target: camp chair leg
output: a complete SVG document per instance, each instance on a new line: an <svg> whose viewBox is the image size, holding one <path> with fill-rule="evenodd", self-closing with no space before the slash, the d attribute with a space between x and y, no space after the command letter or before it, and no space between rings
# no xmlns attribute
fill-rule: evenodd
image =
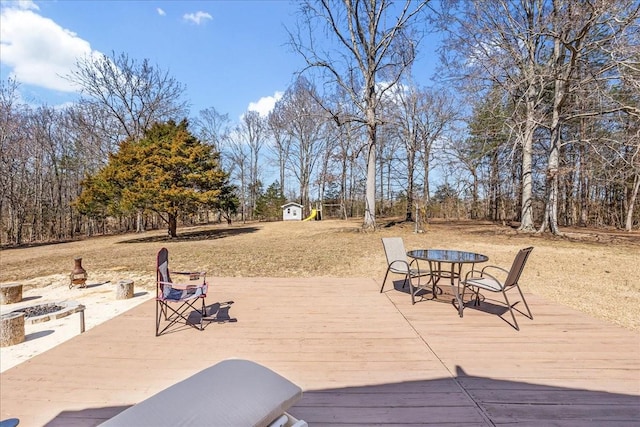
<svg viewBox="0 0 640 427"><path fill-rule="evenodd" d="M207 313L206 312L206 307L205 302L203 297L202 299L202 308L200 312L200 329L201 331L204 330L204 319Z"/></svg>
<svg viewBox="0 0 640 427"><path fill-rule="evenodd" d="M186 324L199 330L204 330L204 324L203 319L206 308L204 298L200 298L202 301L202 309L197 309L194 305L196 301L184 301L181 306L175 309L166 302L159 302L156 304L161 304L160 313L156 320L157 324L156 331L156 336L160 335L181 320L183 320ZM189 319L185 314L189 309L193 310L200 315L200 324L195 324L189 321ZM159 330L163 313L168 323L162 330ZM156 307L156 311L158 314L158 307Z"/></svg>
<svg viewBox="0 0 640 427"><path fill-rule="evenodd" d="M156 337L159 336L160 320L161 312L159 309L159 304L157 300L156 303L156 308L155 306L156 312Z"/></svg>

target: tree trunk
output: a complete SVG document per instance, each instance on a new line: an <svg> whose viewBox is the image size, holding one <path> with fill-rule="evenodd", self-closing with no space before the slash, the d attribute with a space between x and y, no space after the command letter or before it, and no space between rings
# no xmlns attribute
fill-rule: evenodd
<svg viewBox="0 0 640 427"><path fill-rule="evenodd" d="M558 212L559 180L560 136L561 127L560 118L561 101L564 95L562 87L562 83L556 80L551 128L551 138L548 157L547 175L546 186L547 184L546 193L547 197L545 205L545 215L541 226L538 232L543 232L548 229L555 235L560 235L557 218Z"/></svg>
<svg viewBox="0 0 640 427"><path fill-rule="evenodd" d="M168 233L171 238L173 238L177 237L177 219L175 214L169 213L168 216Z"/></svg>
<svg viewBox="0 0 640 427"><path fill-rule="evenodd" d="M136 231L137 233L141 233L145 231L144 226L143 215L142 211L138 211L136 214Z"/></svg>
<svg viewBox="0 0 640 427"><path fill-rule="evenodd" d="M368 131L368 147L367 170L366 188L365 195L365 207L363 229L368 231L373 230L376 228L375 213L376 173L376 123L375 112L373 106L369 106L367 109L367 115L368 123L367 127Z"/></svg>
<svg viewBox="0 0 640 427"><path fill-rule="evenodd" d="M534 101L527 101L527 118L525 123L525 127L522 144L522 182L521 205L521 224L519 228L522 231L534 231L534 227L532 207L532 158L533 136L536 125L534 119Z"/></svg>
<svg viewBox="0 0 640 427"><path fill-rule="evenodd" d="M407 163L408 169L408 177L407 196L406 217L406 221L413 221L413 217L412 214L414 206L414 176L415 154L415 150L410 150Z"/></svg>
<svg viewBox="0 0 640 427"><path fill-rule="evenodd" d="M633 219L634 206L636 201L640 186L640 175L636 174L634 177L633 187L627 209L627 213L626 217L625 228L626 231L632 231Z"/></svg>

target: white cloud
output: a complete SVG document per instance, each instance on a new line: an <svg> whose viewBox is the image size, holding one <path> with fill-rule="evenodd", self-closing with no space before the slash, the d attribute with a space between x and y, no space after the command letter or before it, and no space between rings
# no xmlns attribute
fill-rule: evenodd
<svg viewBox="0 0 640 427"><path fill-rule="evenodd" d="M199 11L195 13L190 13L183 15L183 19L187 21L191 21L198 25L199 25L205 21L203 20L210 20L213 18L212 17L209 13L201 11Z"/></svg>
<svg viewBox="0 0 640 427"><path fill-rule="evenodd" d="M281 99L283 95L283 92L276 91L273 96L268 96L260 98L257 102L250 102L248 108L249 111L254 111L259 112L260 116L265 117L274 109L275 103Z"/></svg>
<svg viewBox="0 0 640 427"><path fill-rule="evenodd" d="M31 0L9 0L4 3L4 5L10 8L12 8L24 10L39 10L39 7Z"/></svg>
<svg viewBox="0 0 640 427"><path fill-rule="evenodd" d="M32 11L37 9L37 5L28 2L13 3L11 7L5 7L0 12L0 62L12 69L12 75L17 81L59 91L73 92L78 89L62 77L69 74L74 67L77 59L91 53L90 44L71 31L61 27L51 19L45 18Z"/></svg>
<svg viewBox="0 0 640 427"><path fill-rule="evenodd" d="M166 14L166 12L162 9L160 8L155 9L157 10L158 15L163 16L167 15Z"/></svg>

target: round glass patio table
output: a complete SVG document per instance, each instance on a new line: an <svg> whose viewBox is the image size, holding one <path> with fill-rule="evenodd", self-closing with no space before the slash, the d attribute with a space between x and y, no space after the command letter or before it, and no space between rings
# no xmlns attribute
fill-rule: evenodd
<svg viewBox="0 0 640 427"><path fill-rule="evenodd" d="M440 279L448 277L455 297L454 306L457 301L457 306L460 317L462 317L463 304L457 285L461 277L462 268L464 264L471 264L471 269L477 263L482 263L488 261L488 256L476 253L464 251L443 249L419 249L406 252L408 257L429 262L432 277L434 281L434 297L437 297L435 290ZM445 267L448 263L450 266L449 270ZM446 264L444 269L443 264Z"/></svg>

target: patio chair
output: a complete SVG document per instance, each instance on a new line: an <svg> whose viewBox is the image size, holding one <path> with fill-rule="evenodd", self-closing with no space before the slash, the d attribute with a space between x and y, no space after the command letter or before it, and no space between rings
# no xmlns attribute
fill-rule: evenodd
<svg viewBox="0 0 640 427"><path fill-rule="evenodd" d="M412 304L415 304L415 297L418 292L427 288L427 285L432 284L431 272L426 270L421 270L416 259L410 262L407 257L407 252L404 245L403 239L399 237L390 237L386 238L382 238L382 242L388 266L385 275L380 292L382 293L389 273L399 274L404 275L403 289L409 281ZM430 276L429 281L425 284L420 284L420 278L425 276ZM414 285L413 278L417 278L417 284ZM434 286L431 286L432 293L434 290Z"/></svg>
<svg viewBox="0 0 640 427"><path fill-rule="evenodd" d="M292 416L286 412L294 403L302 397L302 391L300 387L270 369L251 361L239 359L228 359L220 362L195 374L190 377L167 388L127 409L100 425L104 427L157 426L242 426L307 427L307 423Z"/></svg>
<svg viewBox="0 0 640 427"><path fill-rule="evenodd" d="M519 250L509 271L501 267L492 265L486 266L479 271L475 270L469 271L461 283L463 287L462 294L462 302L467 288L473 292L474 298L474 306L480 306L480 290L484 290L497 293L502 293L505 303L511 314L513 321L513 326L516 330L520 330L514 312L514 307L519 301L511 304L507 296L507 292L513 289L517 289L520 295L521 300L524 304L527 312L526 314L519 310L518 311L530 319L534 319L519 285L520 277L533 247L530 247ZM505 278L502 282L498 276Z"/></svg>
<svg viewBox="0 0 640 427"><path fill-rule="evenodd" d="M168 252L167 248L162 248L157 254L156 287L156 336L160 335L171 327L179 323L183 323L197 329L204 330L203 319L206 315L205 300L208 288L206 281L206 272L172 272L173 274L189 276L190 283L174 283L171 278L168 265ZM199 316L199 325L194 323L189 317L194 316ZM160 330L163 320L168 323ZM196 303L201 303L201 308L196 308Z"/></svg>

